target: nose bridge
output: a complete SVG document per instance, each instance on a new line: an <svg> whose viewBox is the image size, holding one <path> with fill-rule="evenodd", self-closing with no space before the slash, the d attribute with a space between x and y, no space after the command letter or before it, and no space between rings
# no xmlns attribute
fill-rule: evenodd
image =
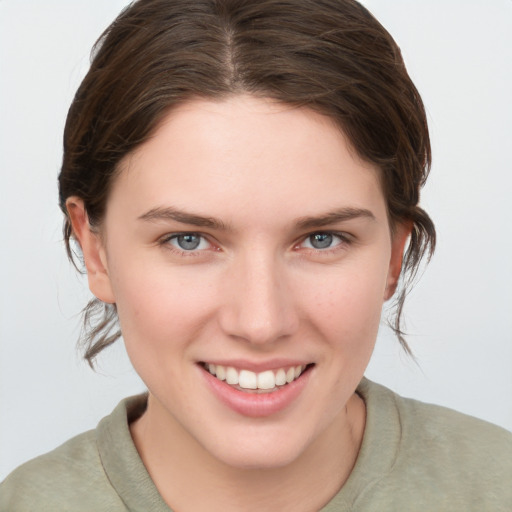
<svg viewBox="0 0 512 512"><path fill-rule="evenodd" d="M229 289L226 294L227 298L222 316L222 327L227 334L244 339L252 343L259 344L269 343L293 333L297 325L297 316L294 308L293 299L287 280L287 276L284 262L276 255L269 251L260 250L256 251L248 251L235 260L227 281Z"/></svg>

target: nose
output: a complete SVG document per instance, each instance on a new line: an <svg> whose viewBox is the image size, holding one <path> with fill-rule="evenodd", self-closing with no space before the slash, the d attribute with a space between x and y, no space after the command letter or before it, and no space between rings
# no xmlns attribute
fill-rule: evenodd
<svg viewBox="0 0 512 512"><path fill-rule="evenodd" d="M222 330L231 337L238 338L257 345L269 344L283 338L291 336L298 328L298 316L293 295L287 281L287 276L284 262L280 264L277 258L270 255L252 254L252 255L241 258L232 265L224 279L225 300L219 312L219 320Z"/></svg>

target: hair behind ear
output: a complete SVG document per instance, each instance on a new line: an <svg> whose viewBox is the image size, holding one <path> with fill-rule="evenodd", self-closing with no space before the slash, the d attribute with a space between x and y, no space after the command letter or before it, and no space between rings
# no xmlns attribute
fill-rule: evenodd
<svg viewBox="0 0 512 512"><path fill-rule="evenodd" d="M402 316L406 297L417 279L421 261L425 258L425 264L428 264L435 250L436 242L436 233L434 224L428 215L420 207L415 207L414 211L410 219L412 223L412 227L408 246L403 257L402 266L400 277L398 284L398 290L393 301L393 315L388 318L387 324L393 331L397 337L400 343L408 355L413 356L412 352L405 338L406 334L403 329L402 322Z"/></svg>

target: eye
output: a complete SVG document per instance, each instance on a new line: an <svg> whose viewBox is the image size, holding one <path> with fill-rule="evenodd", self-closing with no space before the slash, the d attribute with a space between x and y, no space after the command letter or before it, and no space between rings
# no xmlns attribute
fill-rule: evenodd
<svg viewBox="0 0 512 512"><path fill-rule="evenodd" d="M303 247L309 249L321 250L334 248L348 241L342 235L329 232L317 232L312 234L305 238L301 245Z"/></svg>
<svg viewBox="0 0 512 512"><path fill-rule="evenodd" d="M178 234L173 234L167 237L163 241L169 244L178 250L188 252L207 249L211 247L211 245L205 237L197 233L176 233Z"/></svg>

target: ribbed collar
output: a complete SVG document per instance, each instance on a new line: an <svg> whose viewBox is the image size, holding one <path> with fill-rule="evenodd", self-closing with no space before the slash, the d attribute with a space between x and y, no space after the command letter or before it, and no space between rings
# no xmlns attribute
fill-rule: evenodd
<svg viewBox="0 0 512 512"><path fill-rule="evenodd" d="M357 500L371 489L376 484L391 470L398 456L401 438L401 424L396 401L397 396L387 388L363 378L357 389L358 393L364 401L366 406L366 420L363 439L356 463L349 477L341 489L325 507L319 512L345 512L357 510Z"/></svg>
<svg viewBox="0 0 512 512"><path fill-rule="evenodd" d="M128 398L120 402L110 415L102 419L96 430L98 451L107 477L125 505L130 512L171 512L170 508L166 505L149 475L137 451L130 433L129 424L144 413L147 405L147 394L144 394Z"/></svg>

